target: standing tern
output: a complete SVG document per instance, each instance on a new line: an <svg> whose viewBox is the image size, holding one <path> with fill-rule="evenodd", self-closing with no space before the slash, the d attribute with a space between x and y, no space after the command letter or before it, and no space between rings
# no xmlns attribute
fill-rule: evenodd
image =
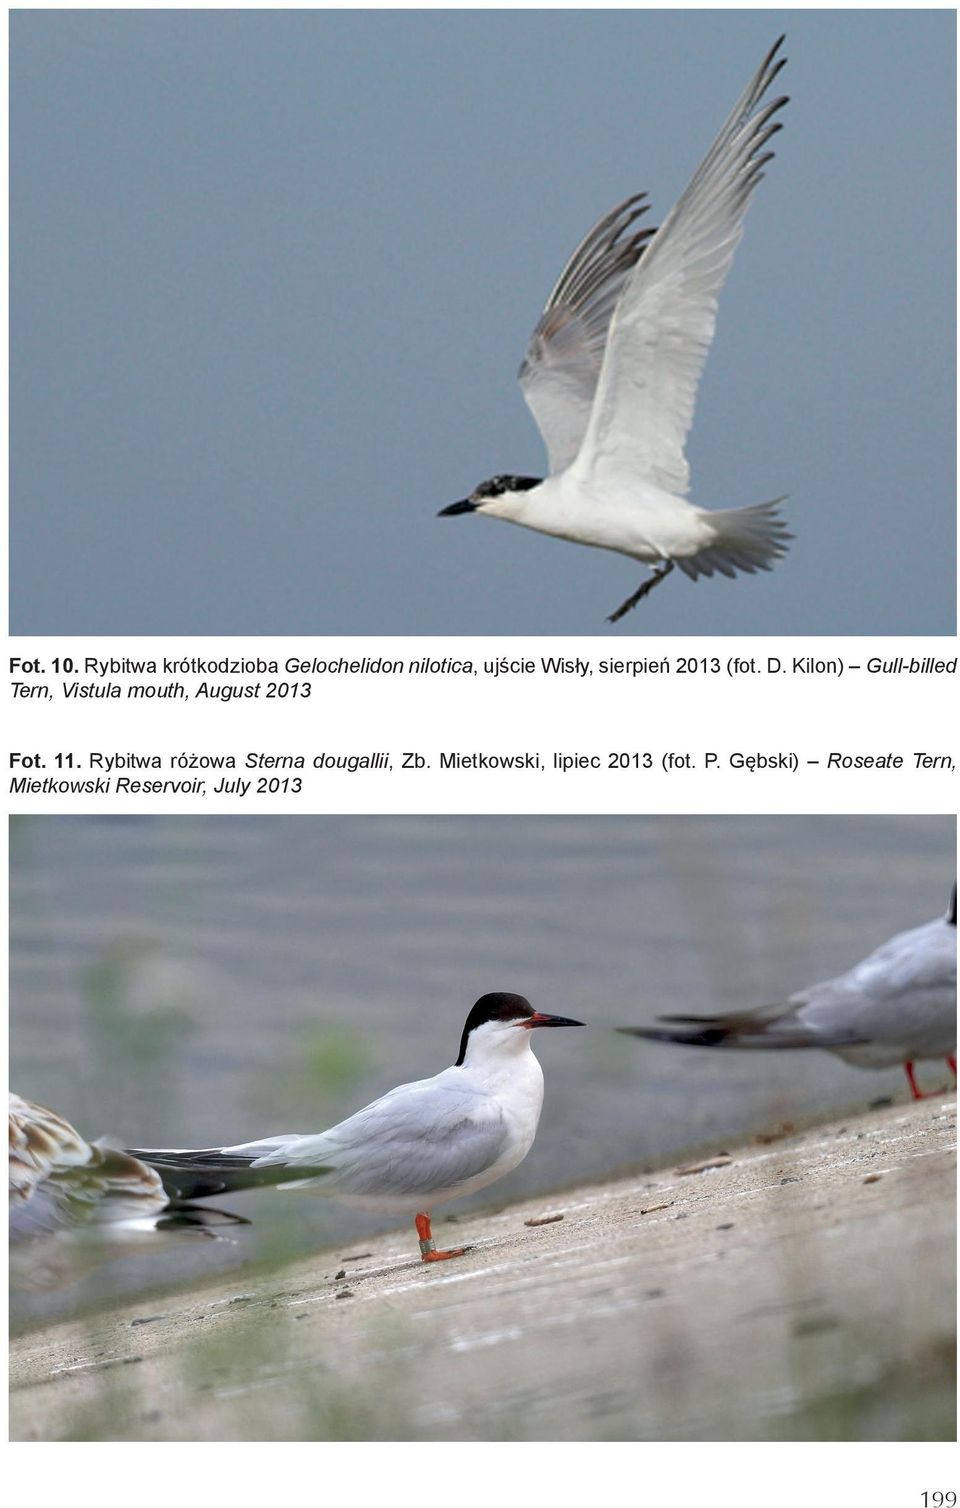
<svg viewBox="0 0 960 1508"><path fill-rule="evenodd" d="M883 1068L903 1063L913 1099L924 1097L917 1085L913 1067L915 1060L944 1057L956 1077L957 1008L956 886L946 916L892 937L844 974L794 994L787 1003L756 1011L714 1016L662 1016L663 1027L619 1028L628 1035L694 1046L763 1049L822 1048L861 1068Z"/></svg>
<svg viewBox="0 0 960 1508"><path fill-rule="evenodd" d="M579 1026L580 1022L535 1011L523 996L493 992L480 997L465 1020L457 1062L432 1078L398 1086L344 1121L319 1134L285 1133L234 1146L188 1151L137 1150L132 1154L157 1170L168 1192L182 1200L268 1184L305 1189L359 1208L414 1217L423 1262L433 1262L461 1256L469 1247L438 1251L431 1233L431 1209L438 1204L482 1188L510 1172L525 1158L533 1143L543 1102L543 1072L530 1046L532 1029Z"/></svg>
<svg viewBox="0 0 960 1508"><path fill-rule="evenodd" d="M134 1156L100 1141L87 1143L66 1119L13 1093L9 1097L9 1194L12 1271L19 1287L44 1288L79 1277L103 1260L131 1249L149 1249L159 1233L216 1236L214 1227L248 1223L237 1216L192 1205L173 1206L158 1174Z"/></svg>
<svg viewBox="0 0 960 1508"><path fill-rule="evenodd" d="M690 578L768 569L786 550L790 536L777 510L785 498L733 509L707 510L688 502L689 470L683 446L692 421L697 385L715 329L717 299L741 236L747 203L774 152L762 150L781 126L773 118L788 100L761 101L787 60L778 57L782 36L758 68L687 188L658 231L631 229L647 208L646 195L633 196L600 220L582 241L550 295L519 372L520 384L548 450L550 474L546 479L502 474L478 485L469 497L442 509L440 516L478 512L581 544L619 552L656 568L608 620L615 623L677 566Z"/></svg>

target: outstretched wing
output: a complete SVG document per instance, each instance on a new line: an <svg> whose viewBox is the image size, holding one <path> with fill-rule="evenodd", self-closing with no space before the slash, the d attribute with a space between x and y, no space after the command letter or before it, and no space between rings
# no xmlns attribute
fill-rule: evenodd
<svg viewBox="0 0 960 1508"><path fill-rule="evenodd" d="M530 341L518 374L522 390L547 446L551 474L564 469L576 456L585 432L596 389L611 317L625 280L656 230L652 227L626 234L647 209L646 195L638 194L624 201L597 222L572 255L552 292Z"/></svg>
<svg viewBox="0 0 960 1508"><path fill-rule="evenodd" d="M596 395L578 460L589 473L609 465L645 478L674 495L685 495L690 482L683 446L692 421L697 387L715 327L717 300L741 235L747 203L773 153L762 149L780 125L771 119L787 101L785 96L761 106L762 99L787 59L774 60L783 42L781 36L757 70L688 187L646 249L625 287L614 311Z"/></svg>

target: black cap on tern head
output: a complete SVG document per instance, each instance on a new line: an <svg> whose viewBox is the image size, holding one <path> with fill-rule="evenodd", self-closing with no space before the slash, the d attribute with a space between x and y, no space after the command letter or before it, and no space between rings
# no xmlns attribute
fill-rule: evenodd
<svg viewBox="0 0 960 1508"><path fill-rule="evenodd" d="M437 516L450 516L474 511L486 501L509 492L520 492L529 490L541 484L542 478L504 474L500 474L479 484L469 498L461 500L440 510Z"/></svg>
<svg viewBox="0 0 960 1508"><path fill-rule="evenodd" d="M528 1029L544 1027L579 1026L584 1024L578 1021L535 1011L525 997L505 992L493 992L480 997L472 1008L466 1020L462 1034L459 1053L455 1066L463 1066L470 1034L476 1028L493 1021Z"/></svg>

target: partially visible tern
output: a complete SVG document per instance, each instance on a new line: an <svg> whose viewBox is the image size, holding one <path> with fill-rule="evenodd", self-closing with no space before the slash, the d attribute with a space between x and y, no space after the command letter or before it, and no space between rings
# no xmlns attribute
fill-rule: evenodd
<svg viewBox="0 0 960 1508"><path fill-rule="evenodd" d="M64 1118L43 1107L12 1093L9 1097L9 1202L12 1276L19 1287L44 1288L75 1280L109 1257L154 1247L159 1235L217 1235L217 1227L246 1222L230 1214L193 1205L173 1206L157 1173L131 1155L102 1141L88 1143Z"/></svg>
<svg viewBox="0 0 960 1508"><path fill-rule="evenodd" d="M794 994L787 1003L756 1011L715 1016L670 1015L657 1018L664 1026L620 1028L625 1033L643 1038L702 1047L766 1049L822 1048L861 1068L882 1068L903 1064L914 1100L923 1098L914 1074L915 1060L943 1057L956 1077L957 1004L956 886L946 916L894 936L844 974Z"/></svg>
<svg viewBox="0 0 960 1508"><path fill-rule="evenodd" d="M519 372L522 389L549 451L550 474L546 479L500 474L478 485L468 497L441 510L441 516L477 512L578 543L623 553L656 569L608 619L617 622L677 565L689 578L768 569L786 550L790 536L777 509L785 498L734 509L708 510L688 502L689 470L683 447L692 421L697 385L714 332L718 297L742 232L747 203L773 153L765 147L781 125L773 118L787 102L785 96L762 102L787 59L778 57L782 36L757 70L686 190L658 230L633 228L647 210L646 195L632 196L599 221L580 244L550 295Z"/></svg>
<svg viewBox="0 0 960 1508"><path fill-rule="evenodd" d="M157 1170L168 1192L183 1200L268 1184L304 1189L359 1208L414 1217L423 1261L434 1262L461 1256L469 1247L438 1251L432 1236L431 1211L435 1205L488 1186L518 1166L533 1144L543 1102L543 1072L531 1049L533 1030L582 1025L576 1021L535 1011L524 998L506 992L481 996L465 1020L457 1062L434 1077L399 1086L332 1128L317 1134L285 1133L234 1146L188 1151L137 1150L132 1154Z"/></svg>

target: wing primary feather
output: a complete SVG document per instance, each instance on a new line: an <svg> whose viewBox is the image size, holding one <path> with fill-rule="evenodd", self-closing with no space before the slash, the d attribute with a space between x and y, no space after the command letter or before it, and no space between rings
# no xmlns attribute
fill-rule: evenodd
<svg viewBox="0 0 960 1508"><path fill-rule="evenodd" d="M546 301L544 312L573 296L585 267L595 265L627 229L650 208L647 193L641 193L632 196L620 203L588 231L569 259ZM654 227L646 227L635 236L632 241L648 238L654 233Z"/></svg>
<svg viewBox="0 0 960 1508"><path fill-rule="evenodd" d="M546 444L552 473L562 470L575 457L587 426L611 319L626 280L655 233L654 226L629 231L649 208L647 194L640 193L619 203L593 226L570 257L553 288L531 338L518 374L523 392Z"/></svg>
<svg viewBox="0 0 960 1508"><path fill-rule="evenodd" d="M786 95L764 102L763 98L787 61L777 55L783 41L780 37L747 84L688 185L625 279L609 323L602 363L576 463L589 486L610 469L619 479L628 472L679 498L687 494L690 474L683 447L691 423L699 378L714 332L718 296L741 235L748 201L773 154L767 145L783 123L775 118L789 100ZM687 574L695 575L703 559L709 571L724 569L721 560L732 561L729 549L702 553ZM759 551L743 550L739 551L760 566Z"/></svg>

